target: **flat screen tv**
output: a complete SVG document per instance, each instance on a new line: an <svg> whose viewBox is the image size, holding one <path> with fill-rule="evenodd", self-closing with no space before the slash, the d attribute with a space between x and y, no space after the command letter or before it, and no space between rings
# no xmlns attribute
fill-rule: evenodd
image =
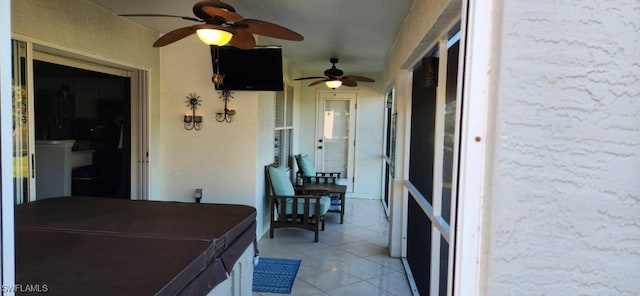
<svg viewBox="0 0 640 296"><path fill-rule="evenodd" d="M212 60L215 74L216 68L216 57L218 57L218 73L224 74L223 85L216 85L216 90L238 90L261 91L283 91L283 85L282 52L280 46L264 46L254 47L253 49L245 50L229 46L211 47Z"/></svg>

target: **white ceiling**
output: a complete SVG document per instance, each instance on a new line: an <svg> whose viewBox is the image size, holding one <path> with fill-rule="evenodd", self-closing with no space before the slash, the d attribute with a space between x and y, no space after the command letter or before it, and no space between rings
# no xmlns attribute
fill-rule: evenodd
<svg viewBox="0 0 640 296"><path fill-rule="evenodd" d="M274 23L291 29L303 35L305 39L300 42L266 38L259 41L258 45L282 45L283 53L291 63L295 64L303 73L322 76L324 70L330 68L329 57L338 57L341 61L336 65L347 74L361 75L382 73L386 68L388 53L414 0L228 0L224 2L233 6L239 14L246 18L258 19ZM177 15L193 17L192 7L196 0L89 0L118 14L148 13ZM129 19L163 33L196 23L177 18L150 17L132 17Z"/></svg>

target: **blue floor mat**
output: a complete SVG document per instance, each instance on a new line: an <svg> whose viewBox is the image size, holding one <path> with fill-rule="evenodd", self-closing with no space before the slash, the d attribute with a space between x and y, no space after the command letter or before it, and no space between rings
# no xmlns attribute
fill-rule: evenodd
<svg viewBox="0 0 640 296"><path fill-rule="evenodd" d="M299 268L302 260L259 257L259 263L254 267L253 280L253 292L264 292L286 294L290 294Z"/></svg>

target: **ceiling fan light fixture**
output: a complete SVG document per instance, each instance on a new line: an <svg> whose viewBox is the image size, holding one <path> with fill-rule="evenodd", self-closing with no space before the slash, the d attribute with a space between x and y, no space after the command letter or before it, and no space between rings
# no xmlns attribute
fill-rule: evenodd
<svg viewBox="0 0 640 296"><path fill-rule="evenodd" d="M221 46L226 45L232 39L233 35L232 33L226 31L215 29L198 29L196 32L200 40L204 43L208 45L212 45Z"/></svg>
<svg viewBox="0 0 640 296"><path fill-rule="evenodd" d="M342 85L342 81L338 80L330 80L325 82L326 86L330 88L335 89L341 86Z"/></svg>

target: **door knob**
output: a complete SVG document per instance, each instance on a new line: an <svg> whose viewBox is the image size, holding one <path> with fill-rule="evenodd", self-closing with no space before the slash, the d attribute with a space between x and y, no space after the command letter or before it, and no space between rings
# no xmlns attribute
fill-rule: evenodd
<svg viewBox="0 0 640 296"><path fill-rule="evenodd" d="M323 146L319 146L316 148L320 149L323 149Z"/></svg>

